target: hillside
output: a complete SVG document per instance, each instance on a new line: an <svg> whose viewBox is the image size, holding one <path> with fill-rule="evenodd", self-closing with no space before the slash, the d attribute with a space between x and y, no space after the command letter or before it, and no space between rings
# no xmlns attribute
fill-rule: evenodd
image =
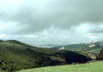
<svg viewBox="0 0 103 72"><path fill-rule="evenodd" d="M103 60L103 47L100 51L99 55L97 59L99 60Z"/></svg>
<svg viewBox="0 0 103 72"><path fill-rule="evenodd" d="M46 66L61 65L75 63L84 63L90 60L92 59L86 56L73 51L61 51L54 49L44 48L40 48L31 46L24 43L22 43L18 41L14 40L10 40L6 41L0 40L0 69L5 71L10 72L19 70L24 69L28 69L33 68Z"/></svg>
<svg viewBox="0 0 103 72"><path fill-rule="evenodd" d="M99 52L103 47L103 41L97 41L99 42L90 43L76 44L72 44L64 46L55 47L52 49L63 50L76 51L83 51L91 53L97 56L98 56Z"/></svg>
<svg viewBox="0 0 103 72"><path fill-rule="evenodd" d="M97 62L90 63L82 64L68 65L56 66L50 67L46 67L33 69L23 70L17 72L103 72L103 61L98 62L100 61Z"/></svg>

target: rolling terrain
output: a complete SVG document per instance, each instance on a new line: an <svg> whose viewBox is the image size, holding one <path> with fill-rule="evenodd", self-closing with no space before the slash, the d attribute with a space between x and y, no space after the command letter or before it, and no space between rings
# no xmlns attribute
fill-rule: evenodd
<svg viewBox="0 0 103 72"><path fill-rule="evenodd" d="M99 41L97 42L88 43L78 44L73 44L62 46L55 47L52 49L63 50L76 51L78 51L81 52L79 51L84 52L91 53L95 55L95 56L99 56L98 55L100 51L103 47L103 41Z"/></svg>
<svg viewBox="0 0 103 72"><path fill-rule="evenodd" d="M78 53L74 51L59 50L47 48L44 48L34 47L18 41L14 40L8 40L6 41L0 40L0 70L3 70L7 72L11 72L20 70L25 69L29 69L34 68L47 66L62 65L76 63L86 63L88 61L92 60L91 58L82 54Z"/></svg>

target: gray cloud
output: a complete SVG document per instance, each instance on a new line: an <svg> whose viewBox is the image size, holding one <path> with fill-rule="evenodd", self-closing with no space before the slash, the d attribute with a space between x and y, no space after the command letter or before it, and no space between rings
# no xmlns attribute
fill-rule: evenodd
<svg viewBox="0 0 103 72"><path fill-rule="evenodd" d="M103 24L98 24L94 26L92 25L94 24L90 25L89 29L90 27L90 32L93 33L98 33L96 34L100 33L103 33Z"/></svg>
<svg viewBox="0 0 103 72"><path fill-rule="evenodd" d="M23 30L23 34L24 32L24 31L28 33L34 31L32 32L42 30L51 26L55 26L56 27L69 29L71 26L78 25L81 23L88 22L95 23L93 24L102 23L103 21L103 8L102 10L103 4L102 5L103 1L103 0L75 0L77 1L73 0L43 0L36 1L30 0L32 1L28 0L22 1L18 0L18 3L11 5L10 1L7 5L7 7L4 7L4 13L2 10L0 15L1 17L0 19L6 21L4 20L8 21L11 20L9 21L14 21L18 23L20 25L24 25L22 24L29 26L24 29L26 30Z"/></svg>
<svg viewBox="0 0 103 72"><path fill-rule="evenodd" d="M102 10L103 4L103 0L0 0L0 38L7 39L15 39L24 41L26 40L30 42L40 43L45 43L45 44L49 43L47 42L60 44L64 42L66 44L67 44L69 40L69 43L74 43L94 41L100 40L101 37L102 39L103 27L103 8ZM75 38L79 37L78 38L78 39Z"/></svg>
<svg viewBox="0 0 103 72"><path fill-rule="evenodd" d="M89 23L85 23L81 24L78 26L73 27L68 30L69 29L62 29L53 27L43 30L39 32L35 32L30 34L25 34L15 35L3 34L5 35L0 35L1 38L6 39L14 39L19 40L23 42L25 42L29 44L31 44L37 46L52 45L50 44L55 45L64 45L78 43L83 43L87 42L85 43L89 42L103 40L103 33L96 33L92 32L95 30L95 27L99 27L99 26ZM102 28L103 24L100 24L100 28L101 26Z"/></svg>

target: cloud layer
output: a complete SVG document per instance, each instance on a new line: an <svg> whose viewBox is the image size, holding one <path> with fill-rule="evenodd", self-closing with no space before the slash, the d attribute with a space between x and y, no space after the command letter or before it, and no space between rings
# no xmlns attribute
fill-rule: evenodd
<svg viewBox="0 0 103 72"><path fill-rule="evenodd" d="M101 40L103 39L102 35L103 31L103 8L102 10L103 4L103 0L63 0L0 0L0 38L3 39L15 39L23 41L30 41L27 43L40 44L65 44L74 43L87 42Z"/></svg>

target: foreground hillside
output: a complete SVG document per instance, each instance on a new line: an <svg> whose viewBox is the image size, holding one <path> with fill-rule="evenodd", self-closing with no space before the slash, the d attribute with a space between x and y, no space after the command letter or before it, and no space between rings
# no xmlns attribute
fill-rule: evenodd
<svg viewBox="0 0 103 72"><path fill-rule="evenodd" d="M17 72L103 72L103 61L99 61L101 62L96 62L83 64L69 65L59 66L49 67L37 68L35 69L23 70Z"/></svg>
<svg viewBox="0 0 103 72"><path fill-rule="evenodd" d="M53 49L43 48L39 48L27 45L27 44L22 43L18 41L12 40L4 41L0 40L0 69L5 71L10 72L19 70L23 69L27 69L39 67L50 66L57 65L61 65L75 63L86 63L86 62L91 60L92 59L84 55L80 54L76 52L70 51L61 51Z"/></svg>

